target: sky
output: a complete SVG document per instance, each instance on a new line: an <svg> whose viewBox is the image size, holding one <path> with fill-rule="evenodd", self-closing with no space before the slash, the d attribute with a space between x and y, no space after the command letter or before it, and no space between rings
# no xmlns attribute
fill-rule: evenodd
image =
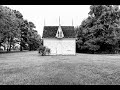
<svg viewBox="0 0 120 90"><path fill-rule="evenodd" d="M72 26L72 20L73 22L73 26L79 26L83 20L87 18L88 16L88 14L90 10L90 5L4 5L2 6L6 6L12 9L17 10L21 12L23 16L23 18L29 21L31 21L35 24L36 28L35 28L42 37L43 29L44 25L47 26L58 26L59 24L59 16L60 18L60 22L61 26Z"/></svg>

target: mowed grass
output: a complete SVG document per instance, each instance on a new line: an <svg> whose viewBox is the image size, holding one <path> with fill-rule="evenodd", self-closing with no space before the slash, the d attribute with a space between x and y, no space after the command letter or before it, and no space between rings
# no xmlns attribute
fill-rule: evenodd
<svg viewBox="0 0 120 90"><path fill-rule="evenodd" d="M31 52L24 52L12 53L0 54L0 85L120 85L120 55L107 55L87 54L76 54L76 56L40 56L37 51L33 51Z"/></svg>

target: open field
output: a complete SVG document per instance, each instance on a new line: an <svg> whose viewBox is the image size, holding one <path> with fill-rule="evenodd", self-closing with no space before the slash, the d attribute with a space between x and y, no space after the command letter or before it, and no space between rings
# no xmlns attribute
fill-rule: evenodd
<svg viewBox="0 0 120 90"><path fill-rule="evenodd" d="M37 51L33 51L31 52L22 52L12 53L0 54L0 85L45 85L112 85L110 84L116 85L120 85L120 55L109 55L81 54L76 54L76 56L40 56Z"/></svg>

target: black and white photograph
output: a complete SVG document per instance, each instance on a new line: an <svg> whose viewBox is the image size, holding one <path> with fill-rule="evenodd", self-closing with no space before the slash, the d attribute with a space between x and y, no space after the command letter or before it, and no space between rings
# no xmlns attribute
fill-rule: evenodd
<svg viewBox="0 0 120 90"><path fill-rule="evenodd" d="M120 5L0 5L0 85L120 85Z"/></svg>

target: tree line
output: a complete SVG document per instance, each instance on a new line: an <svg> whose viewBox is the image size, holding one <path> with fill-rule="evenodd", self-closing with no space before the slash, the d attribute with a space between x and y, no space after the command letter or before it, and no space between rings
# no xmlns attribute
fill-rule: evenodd
<svg viewBox="0 0 120 90"><path fill-rule="evenodd" d="M120 51L120 10L118 5L91 5L90 7L90 11L88 13L88 17L84 20L82 21L81 25L80 25L76 28L77 40L76 44L77 46L77 52L92 53L119 53Z"/></svg>
<svg viewBox="0 0 120 90"><path fill-rule="evenodd" d="M120 10L118 5L92 5L90 6L90 10L88 13L88 17L84 20L83 20L81 24L75 28L77 38L76 42L77 52L94 53L119 53L120 51ZM42 43L42 41L41 37L35 29L36 27L33 22L29 21L24 19L22 14L19 11L10 9L10 8L0 5L0 48L1 46L5 47L6 44L7 46L7 51L11 51L11 47L12 48L12 50L17 42L20 46L20 51L25 50L37 50Z"/></svg>
<svg viewBox="0 0 120 90"><path fill-rule="evenodd" d="M37 30L35 30L36 27L34 23L23 18L23 16L19 11L11 9L8 7L0 5L0 48L1 46L6 47L7 52L8 51L12 51L10 50L13 49L16 44L20 45L20 49L19 49L20 51L25 50L37 50L41 44L42 42L41 37L38 33Z"/></svg>

